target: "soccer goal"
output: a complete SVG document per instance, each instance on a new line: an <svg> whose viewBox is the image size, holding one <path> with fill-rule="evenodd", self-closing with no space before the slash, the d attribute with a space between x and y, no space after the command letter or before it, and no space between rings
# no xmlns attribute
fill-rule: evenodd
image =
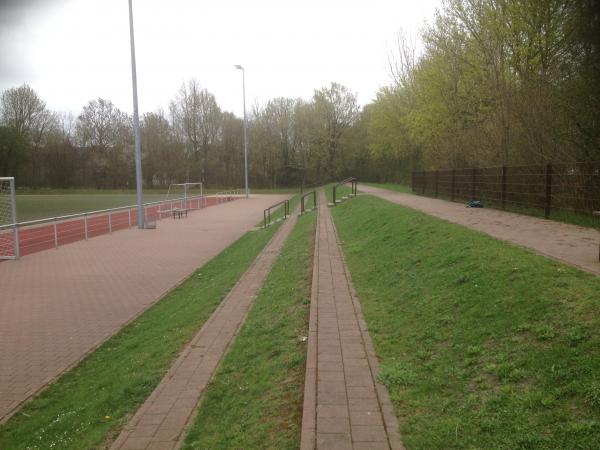
<svg viewBox="0 0 600 450"><path fill-rule="evenodd" d="M0 177L0 259L17 259L19 256L19 242L17 222L16 207L15 185L13 177Z"/></svg>
<svg viewBox="0 0 600 450"><path fill-rule="evenodd" d="M191 182L187 183L174 183L169 185L169 188L165 198L159 208L159 214L161 218L165 214L171 214L176 211L185 211L199 209L204 207L203 184L200 182Z"/></svg>

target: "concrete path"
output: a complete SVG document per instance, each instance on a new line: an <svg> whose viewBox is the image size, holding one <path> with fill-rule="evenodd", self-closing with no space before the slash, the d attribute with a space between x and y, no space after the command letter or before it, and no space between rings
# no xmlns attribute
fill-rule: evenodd
<svg viewBox="0 0 600 450"><path fill-rule="evenodd" d="M185 430L191 423L203 392L246 317L255 297L272 267L297 219L297 214L293 214L282 226L200 330L179 356L158 386L130 421L111 448L117 450L175 449L180 447L185 437Z"/></svg>
<svg viewBox="0 0 600 450"><path fill-rule="evenodd" d="M207 262L263 219L263 209L287 196L261 195L193 212L186 219L176 220L170 219L159 222L156 230L129 229L64 246L0 264L0 420L5 419L27 399L38 392L146 309L195 270Z"/></svg>
<svg viewBox="0 0 600 450"><path fill-rule="evenodd" d="M418 210L439 218L483 232L495 238L527 248L543 255L577 267L593 274L600 275L600 263L598 259L600 236L600 231L594 229L488 208L466 208L463 204L382 189L360 184L359 190L398 204Z"/></svg>
<svg viewBox="0 0 600 450"><path fill-rule="evenodd" d="M321 191L313 274L313 281L310 314L308 348L301 441L301 450L321 449L325 450L346 449L402 449L397 422L385 387L376 381L378 364L362 313L360 305L356 297L337 239L336 231L324 195Z"/></svg>

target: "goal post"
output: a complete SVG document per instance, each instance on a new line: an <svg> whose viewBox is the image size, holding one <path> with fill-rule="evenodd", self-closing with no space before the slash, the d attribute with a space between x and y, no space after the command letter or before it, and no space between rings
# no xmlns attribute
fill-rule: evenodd
<svg viewBox="0 0 600 450"><path fill-rule="evenodd" d="M15 182L14 177L0 177L0 259L15 259L19 258L19 241L17 221L16 205Z"/></svg>
<svg viewBox="0 0 600 450"><path fill-rule="evenodd" d="M185 183L173 183L169 185L168 191L164 199L159 208L159 214L162 218L162 214L168 214L178 209L192 210L199 209L204 207L203 183L199 182L189 182Z"/></svg>

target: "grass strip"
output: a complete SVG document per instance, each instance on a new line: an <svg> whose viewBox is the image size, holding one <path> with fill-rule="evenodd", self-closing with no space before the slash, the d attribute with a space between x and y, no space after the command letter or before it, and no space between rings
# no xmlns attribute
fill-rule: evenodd
<svg viewBox="0 0 600 450"><path fill-rule="evenodd" d="M361 196L332 209L343 247L381 365L380 379L387 386L401 423L401 431L407 449L583 449L600 448L600 278L494 239L488 236L370 196Z"/></svg>
<svg viewBox="0 0 600 450"><path fill-rule="evenodd" d="M218 449L229 448L258 449L299 449L304 381L306 346L303 337L307 336L316 215L308 214L299 218L271 272L260 291L246 321L229 350L221 366L205 392L197 417L187 436L183 449L205 448Z"/></svg>
<svg viewBox="0 0 600 450"><path fill-rule="evenodd" d="M278 229L278 225L268 229L247 233L204 266L192 274L186 281L113 337L29 403L6 423L0 427L0 449L88 449L104 446L116 437L129 418L145 400L161 380L181 349L195 334Z"/></svg>

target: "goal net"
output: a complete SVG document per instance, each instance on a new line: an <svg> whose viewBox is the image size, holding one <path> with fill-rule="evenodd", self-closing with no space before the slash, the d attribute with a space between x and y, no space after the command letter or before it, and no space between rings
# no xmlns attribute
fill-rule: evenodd
<svg viewBox="0 0 600 450"><path fill-rule="evenodd" d="M16 214L16 202L14 182L14 177L0 177L0 259L15 259L19 257L18 232Z"/></svg>
<svg viewBox="0 0 600 450"><path fill-rule="evenodd" d="M204 208L203 186L201 182L191 182L189 183L175 183L170 185L164 201L160 204L159 211L160 217L164 214L169 214L175 210L192 210Z"/></svg>

